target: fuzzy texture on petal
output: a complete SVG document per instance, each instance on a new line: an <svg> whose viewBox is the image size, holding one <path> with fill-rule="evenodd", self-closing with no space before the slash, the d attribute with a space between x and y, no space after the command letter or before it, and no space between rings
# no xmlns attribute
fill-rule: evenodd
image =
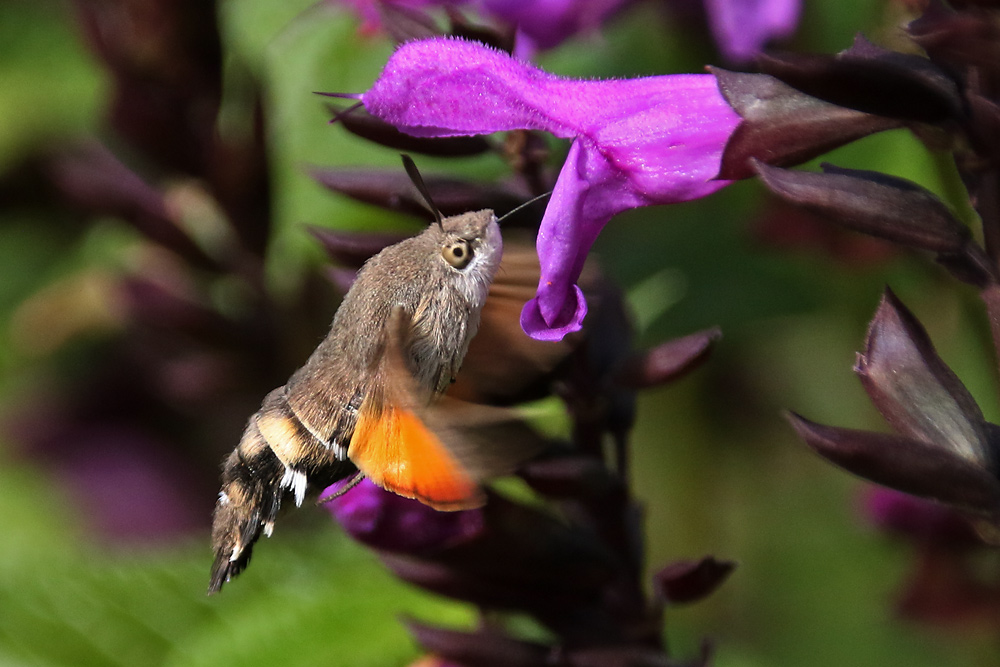
<svg viewBox="0 0 1000 667"><path fill-rule="evenodd" d="M458 136L519 129L545 130L559 137L574 139L540 226L537 244L542 269L537 296L526 305L521 319L524 330L537 339L557 340L580 327L587 308L576 282L586 257L599 232L615 213L640 206L680 202L706 196L729 184L717 179L724 146L741 119L723 98L713 75L683 74L624 80L588 81L563 79L483 45L447 37L406 43L391 57L380 77L362 99L369 112L404 131L419 136Z"/></svg>
<svg viewBox="0 0 1000 667"><path fill-rule="evenodd" d="M370 90L362 95L362 100L369 113L412 135L433 137L471 135L518 129L546 130L560 137L573 137L572 127L560 128L555 120L547 116L549 86L559 83L558 78L499 51L474 42L449 38L437 38L406 43L395 52Z"/></svg>
<svg viewBox="0 0 1000 667"><path fill-rule="evenodd" d="M770 40L788 37L793 33L798 23L802 0L704 0L709 23L719 49L729 60L741 63L750 61Z"/></svg>

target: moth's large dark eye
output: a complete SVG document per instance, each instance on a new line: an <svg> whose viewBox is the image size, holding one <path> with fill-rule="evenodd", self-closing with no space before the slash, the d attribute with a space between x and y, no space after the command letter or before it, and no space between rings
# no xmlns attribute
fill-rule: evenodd
<svg viewBox="0 0 1000 667"><path fill-rule="evenodd" d="M469 242L464 239L459 239L445 245L442 250L442 257L453 267L460 270L465 268L470 262L473 256L473 251Z"/></svg>

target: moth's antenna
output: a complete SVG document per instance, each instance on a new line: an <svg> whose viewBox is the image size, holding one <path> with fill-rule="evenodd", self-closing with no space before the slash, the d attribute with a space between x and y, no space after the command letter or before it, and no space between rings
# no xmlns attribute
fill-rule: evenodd
<svg viewBox="0 0 1000 667"><path fill-rule="evenodd" d="M322 497L317 502L317 504L325 504L345 494L356 486L365 478L365 474L359 470L350 481L343 487L332 493Z"/></svg>
<svg viewBox="0 0 1000 667"><path fill-rule="evenodd" d="M404 167L413 184L424 199L433 214L438 225L443 231L443 217L440 211L431 198L429 191L420 174L414 162L410 156L406 154L401 154Z"/></svg>
<svg viewBox="0 0 1000 667"><path fill-rule="evenodd" d="M541 194L519 205L499 218L496 222L500 223L505 219L517 212L538 201L543 198L551 196L552 192L551 190Z"/></svg>

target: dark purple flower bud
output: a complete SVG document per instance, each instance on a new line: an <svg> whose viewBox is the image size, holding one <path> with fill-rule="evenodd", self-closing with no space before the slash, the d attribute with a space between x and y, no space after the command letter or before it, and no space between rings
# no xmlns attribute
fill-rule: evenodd
<svg viewBox="0 0 1000 667"><path fill-rule="evenodd" d="M963 104L957 83L943 70L925 58L886 50L872 44L859 34L850 48L835 55L801 55L797 54L765 55L757 59L762 71L807 94L837 105L873 114L905 120L934 123L962 117Z"/></svg>
<svg viewBox="0 0 1000 667"><path fill-rule="evenodd" d="M212 141L209 152L206 180L208 189L217 202L244 247L260 260L265 255L270 237L272 219L271 166L269 162L269 148L266 144L266 127L261 91L255 90L251 118L247 119L247 127L242 131L230 129ZM233 248L226 248L231 254Z"/></svg>
<svg viewBox="0 0 1000 667"><path fill-rule="evenodd" d="M430 219L431 214L423 200L416 192L407 176L399 171L332 169L313 168L310 174L317 182L331 190L360 201L392 210ZM526 194L515 192L505 188L472 183L467 181L429 176L424 176L424 180L435 204L444 216L458 215L473 210L492 209L499 216L515 208L528 198Z"/></svg>
<svg viewBox="0 0 1000 667"><path fill-rule="evenodd" d="M209 146L215 136L215 124L222 87L222 48L214 4L194 0L149 0L141 5L121 0L107 2L74 2L85 34L94 52L111 72L114 88L109 120L115 130L148 158L188 173L203 175Z"/></svg>
<svg viewBox="0 0 1000 667"><path fill-rule="evenodd" d="M451 157L477 155L490 150L490 143L482 136L464 137L450 137L428 138L416 137L403 133L388 123L371 115L363 108L342 109L330 104L330 109L336 115L331 122L338 122L351 133L380 145L409 153L413 152L428 155L447 156Z"/></svg>
<svg viewBox="0 0 1000 667"><path fill-rule="evenodd" d="M483 555L475 555L471 561L459 562L453 557L447 560L422 558L386 553L382 553L382 562L400 579L438 594L489 608L526 611L537 615L556 619L565 618L569 610L589 608L598 602L600 589L588 581L581 581L561 573L557 567L546 567L544 572L526 570L518 574L515 569L532 567L533 563L523 561L518 554L502 547L488 561L479 562ZM492 571L482 572L483 562L490 564ZM572 563L572 554L566 554L567 562Z"/></svg>
<svg viewBox="0 0 1000 667"><path fill-rule="evenodd" d="M723 148L739 119L720 94L714 78L708 75L676 75L612 81L581 81L561 78L478 44L448 38L408 43L396 51L371 89L360 97L370 113L415 136L464 136L519 129L544 130L573 141L540 227L536 244L542 268L537 294L524 308L520 324L528 334L543 340L558 340L580 328L588 306L576 283L590 249L600 231L613 215L633 207L686 201L708 195L728 184L716 179Z"/></svg>
<svg viewBox="0 0 1000 667"><path fill-rule="evenodd" d="M437 511L416 500L405 498L380 488L366 478L354 488L326 503L326 507L346 532L359 542L376 549L400 553L421 553L441 550L473 539L484 530L484 517L481 509L452 512ZM328 488L322 495L334 493L349 482L345 480Z"/></svg>
<svg viewBox="0 0 1000 667"><path fill-rule="evenodd" d="M990 466L994 456L982 412L963 384L937 354L926 332L919 322L888 289L869 327L865 351L858 355L855 370L876 407L891 425L902 434L959 456L973 464L985 468Z"/></svg>
<svg viewBox="0 0 1000 667"><path fill-rule="evenodd" d="M818 453L847 470L883 485L916 495L928 497L985 515L995 522L1000 512L1000 483L994 471L997 428L985 421L975 401L954 374L937 355L923 326L888 290L870 327L865 353L859 355L855 369L877 408L901 436L822 426L792 415L790 419L797 432Z"/></svg>
<svg viewBox="0 0 1000 667"><path fill-rule="evenodd" d="M373 233L343 232L311 225L306 228L320 243L327 254L333 261L357 269L368 259L386 247L402 240L404 235L388 233Z"/></svg>
<svg viewBox="0 0 1000 667"><path fill-rule="evenodd" d="M989 260L978 246L972 242L970 232L933 193L910 181L876 172L846 169L824 164L822 173L786 170L769 166L754 160L754 165L763 181L771 191L786 200L852 229L913 248L936 252L956 276L980 286L994 281Z"/></svg>
<svg viewBox="0 0 1000 667"><path fill-rule="evenodd" d="M717 77L721 92L742 119L724 148L718 179L737 180L755 175L750 159L756 158L770 165L789 166L803 162L870 134L899 127L898 121L864 113L829 103L803 93L768 75L730 72L710 67L710 71Z"/></svg>
<svg viewBox="0 0 1000 667"><path fill-rule="evenodd" d="M1000 163L1000 104L985 97L979 93L969 92L967 98L969 103L972 121L972 128L975 133L976 145L976 150L989 156L993 159L993 164Z"/></svg>
<svg viewBox="0 0 1000 667"><path fill-rule="evenodd" d="M751 60L770 40L788 38L797 27L801 6L801 0L704 0L705 11L716 42L721 52L731 61L741 63Z"/></svg>
<svg viewBox="0 0 1000 667"><path fill-rule="evenodd" d="M600 460L591 456L566 454L531 460L520 467L519 474L533 489L550 498L599 499L621 489L622 484L620 478L614 476Z"/></svg>
<svg viewBox="0 0 1000 667"><path fill-rule="evenodd" d="M137 324L177 335L182 333L200 339L224 342L242 333L228 318L205 305L176 285L168 285L159 280L153 280L142 277L131 277L123 279L119 295L131 319Z"/></svg>
<svg viewBox="0 0 1000 667"><path fill-rule="evenodd" d="M1000 29L994 13L976 11L958 12L933 4L922 16L909 24L906 29L911 38L924 49L933 60L955 65L987 68L995 74L1000 70Z"/></svg>
<svg viewBox="0 0 1000 667"><path fill-rule="evenodd" d="M652 349L636 355L629 359L615 378L618 383L636 389L653 387L676 379L696 368L707 359L713 345L722 335L721 330L716 327L663 343Z"/></svg>
<svg viewBox="0 0 1000 667"><path fill-rule="evenodd" d="M95 143L89 143L53 157L47 166L53 182L63 195L77 206L85 208L91 213L117 216L130 224L153 241L174 252L196 266L204 268L213 268L217 265L180 227L170 213L163 193L147 183L115 157L105 146Z"/></svg>
<svg viewBox="0 0 1000 667"><path fill-rule="evenodd" d="M720 561L710 556L697 561L679 561L668 565L655 574L653 578L654 587L660 598L669 603L683 604L697 601L706 597L715 591L729 576L736 567L736 563L729 561Z"/></svg>
<svg viewBox="0 0 1000 667"><path fill-rule="evenodd" d="M588 531L564 523L536 509L516 504L491 494L488 503L480 510L484 518L483 527L475 536L436 552L414 556L399 554L382 554L386 565L405 580L438 593L489 607L528 610L547 616L593 605L600 597L602 588L615 577L615 560Z"/></svg>
<svg viewBox="0 0 1000 667"><path fill-rule="evenodd" d="M820 425L790 413L789 421L800 437L821 456L850 472L873 482L911 494L930 498L981 514L995 517L1000 509L1000 482L987 468L966 459L942 446L903 436Z"/></svg>
<svg viewBox="0 0 1000 667"><path fill-rule="evenodd" d="M985 306L989 322L990 329L995 349L1000 349L1000 284L994 284L988 286L980 292L980 296Z"/></svg>
<svg viewBox="0 0 1000 667"><path fill-rule="evenodd" d="M549 667L553 664L550 657L553 650L542 644L519 640L502 634L495 630L481 629L471 632L464 632L439 628L407 619L406 625L411 635L422 648L446 660L465 665L508 667Z"/></svg>

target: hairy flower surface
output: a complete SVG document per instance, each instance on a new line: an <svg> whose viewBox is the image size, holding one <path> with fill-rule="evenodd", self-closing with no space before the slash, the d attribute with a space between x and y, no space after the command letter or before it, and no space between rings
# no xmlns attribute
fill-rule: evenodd
<svg viewBox="0 0 1000 667"><path fill-rule="evenodd" d="M556 340L580 328L588 307L577 283L585 259L599 232L615 213L641 206L686 201L711 194L729 183L717 179L723 148L741 119L722 97L713 75L682 74L623 80L585 81L558 77L478 43L445 38L404 43L389 60L380 78L361 98L370 113L415 136L435 137L479 134L516 129L543 130L573 141L538 232L537 247L542 269L536 297L525 305L520 322L525 331L537 339Z"/></svg>

